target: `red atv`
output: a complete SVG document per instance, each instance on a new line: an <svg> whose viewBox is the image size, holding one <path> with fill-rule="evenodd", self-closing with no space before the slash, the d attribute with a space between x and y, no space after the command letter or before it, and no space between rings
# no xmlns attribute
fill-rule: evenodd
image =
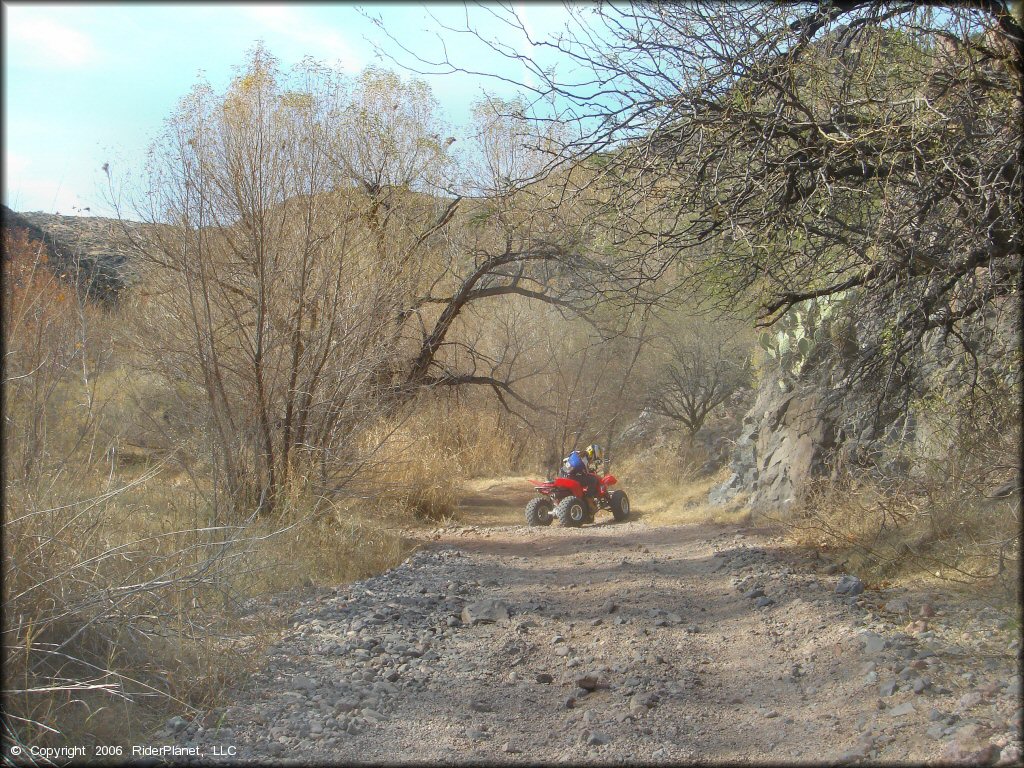
<svg viewBox="0 0 1024 768"><path fill-rule="evenodd" d="M608 490L618 481L611 473L603 476L592 473L598 480L598 491L596 496L586 494L586 487L572 478L561 477L545 482L530 480L540 496L529 501L525 511L527 524L531 526L546 526L551 524L553 516L557 516L562 526L574 527L593 522L598 508L610 509L616 522L627 520L630 508L627 494L621 490Z"/></svg>

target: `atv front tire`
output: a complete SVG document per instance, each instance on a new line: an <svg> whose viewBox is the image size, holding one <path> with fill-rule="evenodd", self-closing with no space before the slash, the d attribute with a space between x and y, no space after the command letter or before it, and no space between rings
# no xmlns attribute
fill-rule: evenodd
<svg viewBox="0 0 1024 768"><path fill-rule="evenodd" d="M553 518L551 513L554 507L553 503L550 499L543 497L531 499L527 504L525 514L528 526L549 526L552 522Z"/></svg>
<svg viewBox="0 0 1024 768"><path fill-rule="evenodd" d="M609 503L615 522L621 522L627 520L629 515L630 509L629 501L625 491L617 490L610 493Z"/></svg>
<svg viewBox="0 0 1024 768"><path fill-rule="evenodd" d="M555 513L563 527L579 527L584 521L587 515L585 502L574 496L568 496L561 501L555 509Z"/></svg>

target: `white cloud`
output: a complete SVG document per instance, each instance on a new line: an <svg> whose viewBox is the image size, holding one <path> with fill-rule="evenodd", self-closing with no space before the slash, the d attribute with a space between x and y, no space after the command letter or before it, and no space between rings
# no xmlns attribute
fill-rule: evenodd
<svg viewBox="0 0 1024 768"><path fill-rule="evenodd" d="M31 211L40 210L51 213L58 212L65 215L82 215L86 206L92 209L85 215L97 213L89 204L62 183L44 179L25 178L21 179L7 179L5 183L4 204L16 211Z"/></svg>
<svg viewBox="0 0 1024 768"><path fill-rule="evenodd" d="M53 168L41 168L25 155L6 149L4 154L5 174L3 194L4 204L16 211L34 211L39 210L50 213L59 212L66 215L101 215L108 210L100 194L94 193L91 200L74 190L95 189L95 182L88 178L88 171L77 167L64 167L63 171ZM53 177L59 174L61 178L56 182Z"/></svg>
<svg viewBox="0 0 1024 768"><path fill-rule="evenodd" d="M16 61L21 66L50 69L72 69L93 65L101 60L100 51L90 36L70 25L54 20L50 15L61 12L61 6L37 8L24 8L16 6L8 6L6 15L7 35L10 46L7 56L8 62Z"/></svg>
<svg viewBox="0 0 1024 768"><path fill-rule="evenodd" d="M520 43L519 50L520 54L527 60L533 60L534 46L531 40L538 40L528 18L526 5L522 3L514 3L512 7L514 12L518 17L526 34L522 39ZM528 65L524 63L523 67L525 84L532 89L537 87L536 80Z"/></svg>
<svg viewBox="0 0 1024 768"><path fill-rule="evenodd" d="M299 55L310 55L332 63L337 62L345 70L355 72L362 68L363 63L353 50L351 44L336 30L328 28L310 14L297 8L274 5L261 5L245 9L245 15L265 31L267 42L273 51L276 43L283 42L295 46Z"/></svg>

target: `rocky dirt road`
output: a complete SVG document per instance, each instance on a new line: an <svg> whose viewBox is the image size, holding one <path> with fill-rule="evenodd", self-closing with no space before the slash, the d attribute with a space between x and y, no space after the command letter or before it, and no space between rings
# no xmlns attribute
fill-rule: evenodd
<svg viewBox="0 0 1024 768"><path fill-rule="evenodd" d="M530 762L600 763L898 761L975 761L1019 764L1021 731L1019 641L995 627L996 615L943 602L937 595L868 591L815 556L799 555L765 531L708 525L648 526L641 521L615 525L601 516L596 525L573 529L516 526L450 528L437 532L402 566L365 582L309 594L295 609L291 628L270 651L265 670L238 690L236 703L191 722L170 723L167 739L176 744L233 747L242 761L435 763Z"/></svg>

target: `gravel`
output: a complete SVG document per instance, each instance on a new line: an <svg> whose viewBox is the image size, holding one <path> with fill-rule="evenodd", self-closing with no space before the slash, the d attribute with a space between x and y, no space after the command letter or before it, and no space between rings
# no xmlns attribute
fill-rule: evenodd
<svg viewBox="0 0 1024 768"><path fill-rule="evenodd" d="M612 525L598 524L577 529L509 527L444 529L397 569L338 589L310 589L294 602L289 627L268 650L263 670L237 690L227 708L169 721L161 732L168 743L190 746L225 749L213 762L390 763L570 762L831 762L863 759L917 763L989 753L991 760L1020 757L1020 671L1007 640L997 632L963 634L961 627L980 622L975 606L946 604L937 595L868 590L856 576L828 577L828 563L801 554L776 537L752 530L699 525L648 527L639 522ZM898 624L920 605L929 605L929 638Z"/></svg>

